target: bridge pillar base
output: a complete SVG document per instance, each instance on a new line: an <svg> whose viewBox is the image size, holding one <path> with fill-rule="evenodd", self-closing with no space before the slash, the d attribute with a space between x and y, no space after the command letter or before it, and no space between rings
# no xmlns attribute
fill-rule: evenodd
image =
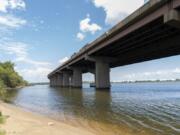
<svg viewBox="0 0 180 135"><path fill-rule="evenodd" d="M52 76L51 81L51 87L55 86L54 85L54 78Z"/></svg>
<svg viewBox="0 0 180 135"><path fill-rule="evenodd" d="M49 84L51 88L53 85L52 78L49 78Z"/></svg>
<svg viewBox="0 0 180 135"><path fill-rule="evenodd" d="M57 85L56 82L56 76L53 76L51 80L52 82L51 86L54 87Z"/></svg>
<svg viewBox="0 0 180 135"><path fill-rule="evenodd" d="M82 86L82 72L81 68L78 67L76 68L77 67L73 68L73 79L72 77L73 81L72 79L73 85L72 86L76 88L81 88Z"/></svg>
<svg viewBox="0 0 180 135"><path fill-rule="evenodd" d="M96 63L96 72L95 77L96 85L96 89L110 89L110 70L109 63L102 60L98 60L97 58Z"/></svg>
<svg viewBox="0 0 180 135"><path fill-rule="evenodd" d="M58 87L62 87L63 85L63 74L58 74L57 77L57 85Z"/></svg>
<svg viewBox="0 0 180 135"><path fill-rule="evenodd" d="M176 10L171 10L166 14L164 16L164 23L165 23L174 27L179 28L180 28L180 12Z"/></svg>
<svg viewBox="0 0 180 135"><path fill-rule="evenodd" d="M70 85L70 80L69 82L70 76L71 75L67 72L63 72L63 87L69 87Z"/></svg>

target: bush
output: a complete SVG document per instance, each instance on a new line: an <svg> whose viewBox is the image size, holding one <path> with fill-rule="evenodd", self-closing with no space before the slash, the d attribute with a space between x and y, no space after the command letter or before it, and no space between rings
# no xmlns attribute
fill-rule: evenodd
<svg viewBox="0 0 180 135"><path fill-rule="evenodd" d="M2 112L0 112L0 124L2 124L6 122L6 117L2 115Z"/></svg>
<svg viewBox="0 0 180 135"><path fill-rule="evenodd" d="M0 99L3 99L3 101L6 96L6 88L2 80L0 80ZM1 113L0 116L2 115Z"/></svg>
<svg viewBox="0 0 180 135"><path fill-rule="evenodd" d="M0 135L5 135L7 133L5 131L0 129Z"/></svg>
<svg viewBox="0 0 180 135"><path fill-rule="evenodd" d="M0 63L0 81L1 79L0 86L0 90L2 86L3 87L15 88L19 86L23 86L27 85L27 83L14 69L14 64L10 62L3 62L5 63Z"/></svg>

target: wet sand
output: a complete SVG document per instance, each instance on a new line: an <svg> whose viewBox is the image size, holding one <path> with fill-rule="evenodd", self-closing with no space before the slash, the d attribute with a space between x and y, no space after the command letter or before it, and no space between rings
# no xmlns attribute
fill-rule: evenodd
<svg viewBox="0 0 180 135"><path fill-rule="evenodd" d="M85 128L75 127L72 126L61 122L50 119L40 115L25 111L15 106L7 104L1 102L0 105L0 110L4 115L9 116L9 117L4 125L2 125L2 129L6 130L6 134L9 135L94 135L97 134L90 131L87 131Z"/></svg>

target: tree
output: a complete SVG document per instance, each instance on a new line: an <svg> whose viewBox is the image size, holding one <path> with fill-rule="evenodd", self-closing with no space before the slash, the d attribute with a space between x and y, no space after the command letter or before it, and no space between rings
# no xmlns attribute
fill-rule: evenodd
<svg viewBox="0 0 180 135"><path fill-rule="evenodd" d="M12 62L8 61L9 62L0 63L0 79L5 86L5 87L14 88L19 87L17 86L22 86L27 85L27 82L14 70L14 66L15 66Z"/></svg>

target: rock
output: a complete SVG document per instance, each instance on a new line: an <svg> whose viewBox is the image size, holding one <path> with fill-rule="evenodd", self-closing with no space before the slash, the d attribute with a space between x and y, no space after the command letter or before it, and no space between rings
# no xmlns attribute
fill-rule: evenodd
<svg viewBox="0 0 180 135"><path fill-rule="evenodd" d="M48 122L48 126L53 126L55 124L52 122Z"/></svg>

